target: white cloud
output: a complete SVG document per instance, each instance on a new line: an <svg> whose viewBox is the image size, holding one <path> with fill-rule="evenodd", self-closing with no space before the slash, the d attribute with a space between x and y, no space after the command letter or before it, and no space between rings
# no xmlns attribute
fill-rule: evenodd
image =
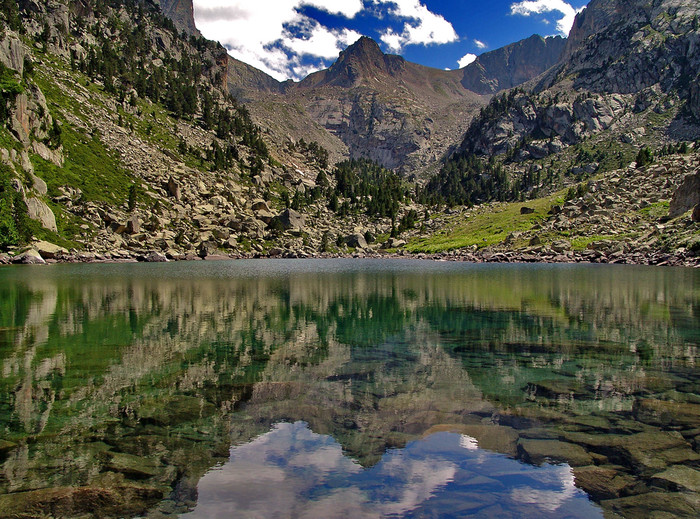
<svg viewBox="0 0 700 519"><path fill-rule="evenodd" d="M458 37L452 25L440 15L432 12L418 0L301 0L194 0L195 20L203 36L223 43L233 56L269 74L279 80L300 79L333 61L342 50L360 38L360 32L347 28L329 28L303 13L303 7L311 7L351 20L360 13L365 13L384 23L386 28L380 31L382 40L393 52L399 52L408 44L441 44L456 41Z"/></svg>
<svg viewBox="0 0 700 519"><path fill-rule="evenodd" d="M352 18L362 11L363 7L363 3L362 0L303 0L297 3L312 6L313 6L332 14L339 14L344 16L347 18Z"/></svg>
<svg viewBox="0 0 700 519"><path fill-rule="evenodd" d="M568 3L563 0L525 0L511 5L511 14L527 16L552 12L558 12L563 16L557 22L557 32L564 36L568 36L575 19L576 14L584 8L578 10Z"/></svg>
<svg viewBox="0 0 700 519"><path fill-rule="evenodd" d="M408 19L404 24L402 32L398 33L389 28L381 35L381 40L394 51L398 52L407 45L416 44L443 44L458 41L458 36L451 23L442 16L432 12L418 0L395 0L388 2L381 0L376 0L376 3L389 3L394 5L390 10L390 14L396 17Z"/></svg>
<svg viewBox="0 0 700 519"><path fill-rule="evenodd" d="M345 29L331 30L298 12L301 6L312 6L330 13L353 19L363 8L362 0L267 0L263 1L237 0L194 0L195 16L198 28L207 37L220 42L228 48L235 57L281 80L304 77L294 72L299 71L305 74L318 68L306 66L301 68L299 61L303 55L321 58L336 58L341 50L360 37L359 33ZM289 28L302 28L302 36L293 34Z"/></svg>
<svg viewBox="0 0 700 519"><path fill-rule="evenodd" d="M485 49L489 46L487 44L477 39L474 39L473 42L476 47L480 49Z"/></svg>
<svg viewBox="0 0 700 519"><path fill-rule="evenodd" d="M477 57L475 54L469 53L468 53L459 60L458 61L459 68L463 68L475 61Z"/></svg>

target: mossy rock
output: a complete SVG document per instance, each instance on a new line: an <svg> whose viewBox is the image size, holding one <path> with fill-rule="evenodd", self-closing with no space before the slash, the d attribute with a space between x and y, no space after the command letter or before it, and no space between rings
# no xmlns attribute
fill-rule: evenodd
<svg viewBox="0 0 700 519"><path fill-rule="evenodd" d="M697 517L697 511L700 506L700 499L695 495L681 493L650 492L617 499L602 501L601 505L604 510L620 514L624 517L633 518L666 517L670 518L691 517Z"/></svg>
<svg viewBox="0 0 700 519"><path fill-rule="evenodd" d="M583 447L577 444L555 440L520 439L518 443L518 452L527 462L539 465L545 462L549 462L560 463L565 462L572 466L584 466L593 464L593 460Z"/></svg>
<svg viewBox="0 0 700 519"><path fill-rule="evenodd" d="M177 425L188 422L194 422L213 415L216 411L215 406L201 398L181 395L162 400L153 400L145 401L138 410L138 415L142 423L150 423L163 426L170 426Z"/></svg>
<svg viewBox="0 0 700 519"><path fill-rule="evenodd" d="M0 440L0 456L4 456L12 450L17 447L17 444L4 440Z"/></svg>
<svg viewBox="0 0 700 519"><path fill-rule="evenodd" d="M157 461L149 458L123 453L110 453L110 459L105 465L108 470L122 474L131 479L146 479L158 476L164 467Z"/></svg>

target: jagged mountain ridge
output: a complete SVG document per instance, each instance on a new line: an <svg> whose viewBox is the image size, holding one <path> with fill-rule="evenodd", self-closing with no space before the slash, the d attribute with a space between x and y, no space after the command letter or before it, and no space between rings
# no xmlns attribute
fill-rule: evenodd
<svg viewBox="0 0 700 519"><path fill-rule="evenodd" d="M463 88L458 74L426 67L409 62L399 56L384 54L373 40L363 37L345 50L329 69L314 73L299 83L288 85L284 94L288 100L301 104L308 115L347 146L351 158L367 157L389 168L413 172L437 162L453 143L451 135L462 133L472 113L485 103L484 98Z"/></svg>
<svg viewBox="0 0 700 519"><path fill-rule="evenodd" d="M494 94L500 91L509 89L527 82L559 62L563 51L567 43L567 39L560 36L544 38L538 35L534 35L528 38L478 56L475 61L465 67L462 82L464 87L474 92L482 94Z"/></svg>
<svg viewBox="0 0 700 519"><path fill-rule="evenodd" d="M464 133L473 114L488 101L490 94L538 75L555 63L563 42L561 38L545 40L536 36L503 49L486 53L476 65L449 71L436 69L412 63L399 56L384 54L376 42L364 36L341 53L337 61L327 69L313 73L299 83L287 82L279 85L281 94L274 94L274 85L260 83L266 94L251 91L249 82L245 87L233 80L229 84L230 90L251 100L251 109L264 126L279 128L278 137L294 136L299 126L304 128L325 129L337 142L325 136L321 137L336 154L358 158L370 158L387 167L408 173L418 173L430 169L448 153L458 137ZM281 105L294 106L292 121L279 116ZM307 123L302 122L304 114L308 117ZM472 84L479 92L468 89Z"/></svg>
<svg viewBox="0 0 700 519"><path fill-rule="evenodd" d="M486 155L514 153L520 160L545 157L609 130L610 138L626 143L636 142L633 134L643 135L646 127L655 128L659 142L696 139L698 116L697 105L700 59L700 27L697 21L700 9L696 3L682 0L658 0L654 2L612 0L593 0L577 17L561 61L538 78L524 85L524 91L495 101L482 115L474 120L461 146L461 150Z"/></svg>
<svg viewBox="0 0 700 519"><path fill-rule="evenodd" d="M557 62L566 40L559 37L546 39L536 36L481 55L475 62L460 70L444 71L412 63L399 56L384 54L374 40L364 37L340 53L338 60L327 69L313 73L298 83L291 81L281 82L231 56L227 66L228 89L237 98L247 102L258 123L269 130L275 142L312 138L327 148L334 159L350 158L370 158L387 167L409 173L420 173L431 169L446 155L465 132L472 117L487 102L490 95L518 85L539 75ZM191 0L160 0L164 13L173 18L178 26L191 33L193 29Z"/></svg>

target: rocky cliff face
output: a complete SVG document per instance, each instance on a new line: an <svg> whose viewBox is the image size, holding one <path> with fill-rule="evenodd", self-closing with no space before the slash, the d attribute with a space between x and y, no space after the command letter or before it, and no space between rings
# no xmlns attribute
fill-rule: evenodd
<svg viewBox="0 0 700 519"><path fill-rule="evenodd" d="M472 63L463 69L464 75L461 83L467 89L480 94L493 94L522 84L541 74L559 61L567 40L559 36L555 37L543 38L538 35L534 35L529 38L481 55Z"/></svg>
<svg viewBox="0 0 700 519"><path fill-rule="evenodd" d="M697 18L700 13L700 8L696 2L685 0L657 0L653 2L626 0L595 0L578 17L571 32L573 36L565 50L565 58L556 77L569 76L574 78L574 88L602 92L633 94L658 84L665 93L677 89L683 98L687 97L688 82L695 76L700 64L700 53L698 49L700 34Z"/></svg>
<svg viewBox="0 0 700 519"><path fill-rule="evenodd" d="M652 2L612 0L595 0L577 17L560 62L521 92L500 99L474 121L463 143L463 149L483 154L516 152L516 158L540 158L584 139L610 129L612 137L631 142L628 133L647 127L655 129L670 128L676 138L694 139L698 132L686 129L678 134L679 125L673 123L688 114L698 115L696 78L700 60L700 27L697 21L700 10L697 3L686 0L667 0Z"/></svg>
<svg viewBox="0 0 700 519"><path fill-rule="evenodd" d="M192 0L157 0L164 15L171 19L179 30L184 31L188 34L198 36L202 36L195 24L194 11Z"/></svg>
<svg viewBox="0 0 700 519"><path fill-rule="evenodd" d="M57 166L63 165L64 159L63 148L54 133L57 123L50 114L43 92L34 84L21 84L25 66L32 63L31 54L18 35L11 32L4 33L0 42L0 62L4 81L1 102L5 105L2 111L7 115L6 128L19 145L11 149L0 149L0 163L8 167L10 171L20 174L25 178L25 183L15 179L14 188L21 194L23 202L27 207L27 215L49 231L57 231L56 217L46 202L47 186L43 180L36 176L29 154L33 153Z"/></svg>

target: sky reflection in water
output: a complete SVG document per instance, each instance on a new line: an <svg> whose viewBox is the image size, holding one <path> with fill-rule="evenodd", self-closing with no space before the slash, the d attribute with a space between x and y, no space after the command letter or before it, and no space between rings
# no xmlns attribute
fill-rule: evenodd
<svg viewBox="0 0 700 519"><path fill-rule="evenodd" d="M313 433L305 422L276 424L270 431L247 444L231 447L229 461L205 475L198 484L199 500L193 512L181 516L189 519L239 517L258 518L423 517L458 517L485 506L499 506L504 513L515 512L520 516L557 517L602 517L600 510L590 502L584 492L575 487L572 469L567 464L532 466L480 448L475 438L451 432L440 432L410 443L405 448L388 450L377 465L366 469L343 453L341 447L332 437Z"/></svg>

